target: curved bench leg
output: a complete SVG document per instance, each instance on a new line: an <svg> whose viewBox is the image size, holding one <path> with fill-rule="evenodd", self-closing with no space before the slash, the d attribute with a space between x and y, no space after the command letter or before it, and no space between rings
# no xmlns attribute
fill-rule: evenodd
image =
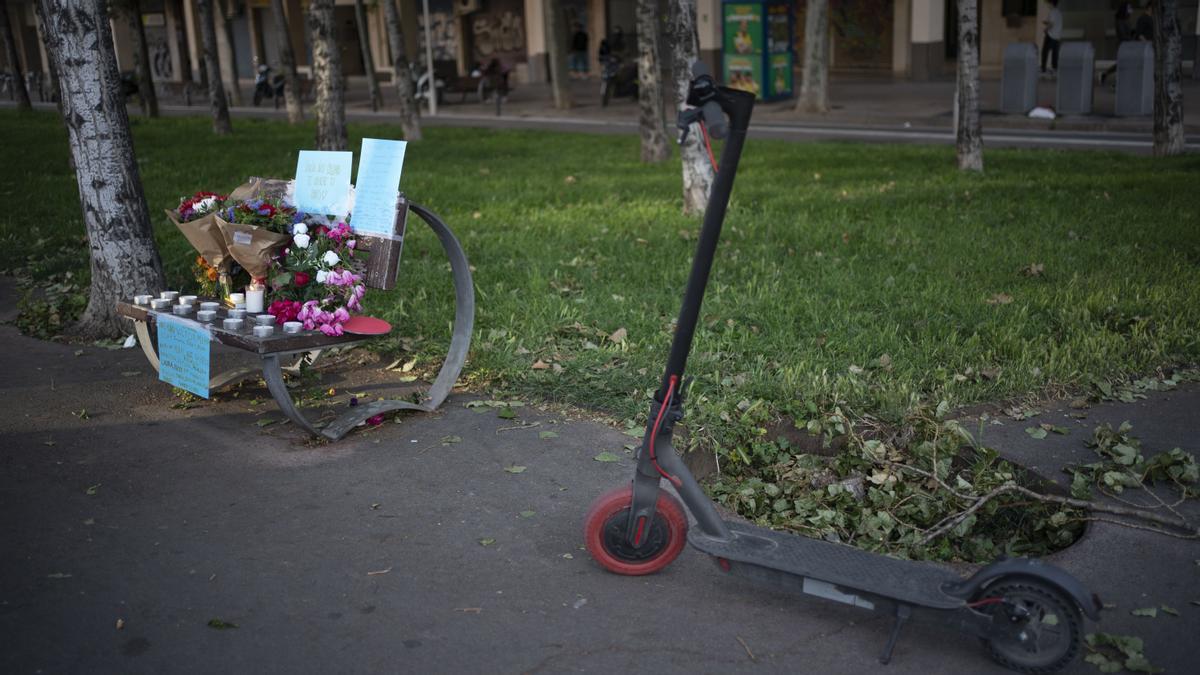
<svg viewBox="0 0 1200 675"><path fill-rule="evenodd" d="M281 411L298 426L314 436L322 435L295 406L283 378L278 355L267 355L262 357L262 372L268 388Z"/></svg>
<svg viewBox="0 0 1200 675"><path fill-rule="evenodd" d="M157 373L160 369L160 365L158 357L151 340L147 323L144 321L134 320L135 330L139 344L148 360Z"/></svg>

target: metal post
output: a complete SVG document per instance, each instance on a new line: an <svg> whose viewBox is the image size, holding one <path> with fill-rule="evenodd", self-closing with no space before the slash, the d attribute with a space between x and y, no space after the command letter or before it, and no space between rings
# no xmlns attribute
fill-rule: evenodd
<svg viewBox="0 0 1200 675"><path fill-rule="evenodd" d="M429 102L429 110L431 116L437 116L437 104L436 75L434 70L430 21L429 4L428 0L422 0L423 7L424 21L425 52L428 77L429 93L430 97Z"/></svg>

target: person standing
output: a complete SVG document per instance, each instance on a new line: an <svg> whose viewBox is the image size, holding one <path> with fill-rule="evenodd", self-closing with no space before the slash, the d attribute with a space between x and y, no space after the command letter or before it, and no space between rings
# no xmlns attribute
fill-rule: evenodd
<svg viewBox="0 0 1200 675"><path fill-rule="evenodd" d="M1041 73L1047 74L1047 59L1050 58L1051 67L1048 73L1052 74L1057 71L1062 29L1062 15L1058 7L1058 0L1046 0L1051 8L1043 24L1045 28L1041 56Z"/></svg>
<svg viewBox="0 0 1200 675"><path fill-rule="evenodd" d="M572 39L570 57L570 69L572 77L583 78L587 76L588 70L588 35L579 22L574 23L574 31Z"/></svg>
<svg viewBox="0 0 1200 675"><path fill-rule="evenodd" d="M1143 12L1137 20L1134 30L1134 39L1141 41L1153 42L1154 32L1154 28L1153 9L1151 0L1143 0L1142 5Z"/></svg>

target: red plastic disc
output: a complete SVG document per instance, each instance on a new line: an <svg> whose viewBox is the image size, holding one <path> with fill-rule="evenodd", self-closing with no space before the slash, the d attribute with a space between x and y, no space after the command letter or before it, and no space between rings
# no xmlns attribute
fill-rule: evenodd
<svg viewBox="0 0 1200 675"><path fill-rule="evenodd" d="M387 322L377 318L358 315L360 316L352 316L349 320L342 324L344 332L352 334L363 335L382 335L388 333L391 329L391 325Z"/></svg>

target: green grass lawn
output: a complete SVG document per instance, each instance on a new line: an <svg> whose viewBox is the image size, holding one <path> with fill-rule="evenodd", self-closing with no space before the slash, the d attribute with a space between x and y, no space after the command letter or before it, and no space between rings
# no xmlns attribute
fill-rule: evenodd
<svg viewBox="0 0 1200 675"><path fill-rule="evenodd" d="M957 404L1004 399L1195 362L1200 353L1200 202L1196 192L1200 156L1165 160L1110 153L988 150L984 176L956 172L950 147L749 141L747 146L691 360L690 428L694 440L745 441L770 419L806 417L839 403L858 414L896 420L918 400ZM635 137L435 128L409 150L402 186L411 199L436 211L457 231L477 272L477 332L465 377L479 388L598 409L629 419L642 415L664 361L699 223L680 215L678 164L639 164ZM160 248L173 286L186 285L191 254L182 236L159 213L196 189L229 190L251 175L291 177L299 149L312 147L313 127L239 118L232 138L212 137L206 119L134 120L135 145ZM0 113L0 142L7 160L0 169L0 268L38 282L87 277L78 200L63 129L55 115ZM415 349L428 368L448 337L452 300L447 266L431 233L414 227L406 247L399 290L370 296L370 312L394 322L398 334L379 345L386 350ZM351 125L351 148L357 151L362 136L399 137L396 125ZM623 327L628 337L618 344L607 337Z"/></svg>
<svg viewBox="0 0 1200 675"><path fill-rule="evenodd" d="M1091 387L1168 367L1194 365L1200 355L1200 156L1163 160L1110 153L988 150L984 176L957 172L950 147L749 141L747 147L690 362L688 442L718 453L726 477L711 486L717 498L759 521L919 557L987 559L999 552L1037 552L1073 539L1071 516L1019 505L988 507L992 527L964 525L932 549L920 543L921 535L960 504L928 490L923 479L892 484L872 457L891 450L859 444L829 463L792 451L766 431L794 423L823 430L848 420L908 424L919 433L905 452L916 464L932 468L941 446L944 470L958 445L957 430L927 414L934 409ZM642 419L664 363L697 232L698 222L680 215L679 164L641 165L635 137L429 128L427 139L409 149L402 187L412 200L437 211L459 235L475 269L478 303L476 333L464 380L479 393L583 406L632 422ZM6 160L0 167L0 267L32 289L67 289L85 284L88 270L78 198L63 129L55 115L1 112L0 141ZM172 287L187 288L192 251L161 212L198 189L228 191L251 175L291 177L299 149L312 147L313 127L239 118L232 138L212 137L207 119L134 121L135 145L161 252ZM368 295L368 310L397 328L375 348L418 362L418 372L432 372L448 341L453 302L448 266L434 237L413 219L397 291ZM992 453L977 449L965 477L981 491L1013 477ZM811 476L873 475L865 503L834 489L804 493ZM395 125L352 125L351 149L365 136L396 138Z"/></svg>

